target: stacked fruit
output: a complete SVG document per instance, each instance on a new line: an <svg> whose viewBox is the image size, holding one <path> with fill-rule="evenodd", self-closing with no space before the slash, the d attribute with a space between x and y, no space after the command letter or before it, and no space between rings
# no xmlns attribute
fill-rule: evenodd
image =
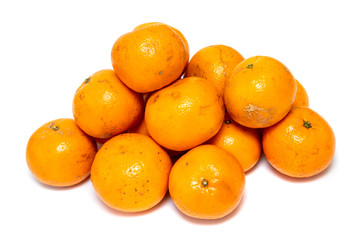
<svg viewBox="0 0 360 240"><path fill-rule="evenodd" d="M325 120L309 107L307 92L282 63L271 57L257 56L244 59L242 55L231 47L220 45L206 47L197 52L189 62L189 46L183 34L174 28L162 23L146 23L123 35L113 45L111 55L113 70L101 70L88 77L76 91L73 102L74 119L59 119L46 123L33 134L28 142L26 155L28 167L38 180L48 185L60 187L70 186L81 182L90 174L93 187L100 198L110 207L124 212L137 212L149 209L159 203L168 191L177 208L188 216L204 219L216 219L226 216L239 204L245 185L245 172L251 169L259 160L262 149L271 165L283 174L298 178L311 177L323 171L331 163L335 149L335 139L333 131Z"/></svg>

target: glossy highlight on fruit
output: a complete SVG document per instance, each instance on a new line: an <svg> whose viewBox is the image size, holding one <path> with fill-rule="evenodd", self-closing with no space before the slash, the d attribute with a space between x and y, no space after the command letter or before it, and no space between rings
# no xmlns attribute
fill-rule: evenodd
<svg viewBox="0 0 360 240"><path fill-rule="evenodd" d="M182 156L174 165L171 171L169 179L169 193L177 208L183 213L191 217L201 219L219 219L231 213L238 205L241 199L245 186L245 175L240 163L236 160L234 156L219 147L212 145L201 145L191 150Z"/></svg>
<svg viewBox="0 0 360 240"><path fill-rule="evenodd" d="M299 178L304 178L313 176L325 170L330 164L333 158L335 151L335 135L329 124L319 114L307 107L301 107L297 108L293 108L285 118L275 125L264 130L263 137L263 148L267 159L272 166L280 172L288 176Z"/></svg>
<svg viewBox="0 0 360 240"><path fill-rule="evenodd" d="M110 207L117 210L125 212L138 212L147 210L153 207L161 201L167 192L168 186L168 179L172 164L171 160L166 151L164 150L149 137L141 134L131 133L125 133L114 137L106 142L97 153L91 169L91 181L94 188L99 197Z"/></svg>
<svg viewBox="0 0 360 240"><path fill-rule="evenodd" d="M248 171L255 166L259 159L262 151L261 144L260 136L259 132L255 129L248 128L240 125L230 119L224 120L224 122L219 132L211 139L206 143L215 145L231 153L240 163L245 172Z"/></svg>
<svg viewBox="0 0 360 240"><path fill-rule="evenodd" d="M74 118L79 127L90 136L97 138L104 138L106 139L116 135L122 133L135 126L139 123L143 116L144 107L143 98L141 94L135 92L127 87L115 74L113 70L101 70L88 77L76 91L73 101L73 112Z"/></svg>
<svg viewBox="0 0 360 240"><path fill-rule="evenodd" d="M111 50L112 69L99 70L85 79L74 94L72 108L74 119L62 118L44 124L31 135L26 148L26 160L29 170L40 183L55 187L69 187L84 181L89 175L94 192L111 213L117 213L118 217L127 217L134 213L147 211L160 204L168 192L174 205L170 205L186 216L182 219L204 223L221 223L232 218L244 195L246 174L251 176L263 150L272 172L283 178L291 177L299 179L312 177L325 172L333 161L336 143L334 133L329 124L316 112L309 108L309 97L306 90L285 65L277 59L266 56L254 56L246 59L234 48L223 44L207 45L194 54L189 62L189 44L183 33L170 25L159 22L147 22L137 26L129 32L121 35L113 44ZM202 221L223 218L219 221Z"/></svg>
<svg viewBox="0 0 360 240"><path fill-rule="evenodd" d="M230 75L232 71L244 58L239 52L232 48L228 46L224 45L210 45L212 46L205 47L196 52L190 61L188 65L185 77L198 77L203 78L207 80L215 86L222 96L223 94L225 85L225 81Z"/></svg>
<svg viewBox="0 0 360 240"><path fill-rule="evenodd" d="M164 24L155 24L140 28L125 34L119 37L114 44L112 49L111 56L113 68L117 76L130 88L137 92L143 93L157 90L171 83L179 78L187 64L188 60L188 56L184 42L172 28Z"/></svg>
<svg viewBox="0 0 360 240"><path fill-rule="evenodd" d="M168 26L180 37L184 44L185 48L185 54L186 54L185 58L188 60L186 60L188 63L189 57L189 45L187 40L183 34L179 30L174 27L167 25ZM159 22L149 22L147 23L141 24L134 28L134 30L137 30L141 28L147 27L153 25L166 25L166 24ZM185 71L185 68L184 69Z"/></svg>
<svg viewBox="0 0 360 240"><path fill-rule="evenodd" d="M268 127L280 121L288 113L292 106L295 97L296 89L296 82L293 76L286 66L274 58L263 56L254 56L243 61L235 67L231 75L226 81L225 85L224 98L225 105L228 113L233 120L244 126L252 128L263 128Z"/></svg>
<svg viewBox="0 0 360 240"><path fill-rule="evenodd" d="M145 121L148 131L153 139L162 146L168 149L178 151L182 151L190 149L205 142L215 135L221 127L224 117L224 107L222 97L213 85L209 84L206 80L195 77L181 79L166 87L152 94L147 102L145 110Z"/></svg>
<svg viewBox="0 0 360 240"><path fill-rule="evenodd" d="M58 187L65 187L74 185L79 183L89 176L92 163L96 153L97 149L95 141L88 136L76 125L74 119L64 119L51 121L43 125L32 134L28 142L26 152L26 159L29 169L36 178L41 182L48 185Z"/></svg>

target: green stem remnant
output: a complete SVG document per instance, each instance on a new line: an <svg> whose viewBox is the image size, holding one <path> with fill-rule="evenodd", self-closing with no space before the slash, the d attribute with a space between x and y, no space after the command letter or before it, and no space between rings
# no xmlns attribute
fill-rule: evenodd
<svg viewBox="0 0 360 240"><path fill-rule="evenodd" d="M202 179L201 183L203 187L207 187L208 185L208 180L204 179Z"/></svg>
<svg viewBox="0 0 360 240"><path fill-rule="evenodd" d="M85 84L89 82L90 81L90 77L89 77L87 78L86 78L84 82Z"/></svg>
<svg viewBox="0 0 360 240"><path fill-rule="evenodd" d="M231 120L225 120L225 124L231 124L232 123Z"/></svg>
<svg viewBox="0 0 360 240"><path fill-rule="evenodd" d="M308 121L303 120L303 124L304 122L303 126L308 129L309 128L311 128L312 127L310 122Z"/></svg>
<svg viewBox="0 0 360 240"><path fill-rule="evenodd" d="M52 122L49 127L53 130L55 131L59 130L59 127L55 125L54 127L54 122Z"/></svg>
<svg viewBox="0 0 360 240"><path fill-rule="evenodd" d="M248 66L246 68L250 69L253 68L253 64L248 64Z"/></svg>

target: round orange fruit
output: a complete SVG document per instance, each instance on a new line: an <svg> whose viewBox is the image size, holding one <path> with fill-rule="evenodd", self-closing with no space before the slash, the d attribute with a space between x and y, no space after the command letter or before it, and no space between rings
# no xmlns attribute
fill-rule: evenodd
<svg viewBox="0 0 360 240"><path fill-rule="evenodd" d="M73 119L57 119L43 125L32 134L28 142L26 152L26 159L28 167L34 176L41 182L50 186L63 187L71 186L81 182L90 174L91 166L97 150L96 143L79 128L75 123Z"/></svg>
<svg viewBox="0 0 360 240"><path fill-rule="evenodd" d="M118 77L130 88L140 93L150 92L161 88L171 83L180 77L188 61L188 56L184 42L172 28L164 24L154 24L146 27L143 27L123 35L117 39L112 49L111 56L113 68Z"/></svg>
<svg viewBox="0 0 360 240"><path fill-rule="evenodd" d="M224 101L228 113L233 120L244 126L252 128L263 128L271 126L281 120L289 111L292 106L295 97L296 89L296 82L293 76L287 68L280 62L274 58L263 56L255 56L245 60L236 66L230 76L226 81L224 93Z"/></svg>
<svg viewBox="0 0 360 240"><path fill-rule="evenodd" d="M299 178L304 178L313 176L325 170L330 164L333 158L335 151L335 135L329 124L319 114L307 107L299 107L291 110L285 118L275 125L264 130L263 135L263 148L267 159L272 166L280 172L288 176Z"/></svg>
<svg viewBox="0 0 360 240"><path fill-rule="evenodd" d="M231 153L240 163L244 171L248 171L255 166L259 159L261 154L261 143L260 136L257 129L253 129L242 126L231 120L225 120L220 130L213 138L208 141L208 144L212 144L217 146Z"/></svg>
<svg viewBox="0 0 360 240"><path fill-rule="evenodd" d="M153 139L162 146L170 150L183 151L194 147L208 140L216 134L221 127L224 117L224 108L222 98L214 86L207 81L203 79L195 77L181 79L166 87L152 94L147 102L145 110L145 121L148 131Z"/></svg>
<svg viewBox="0 0 360 240"><path fill-rule="evenodd" d="M168 26L180 37L183 42L185 46L186 55L187 63L189 59L189 46L188 42L183 34L177 29L171 26L167 25ZM148 27L148 26L161 24L166 25L166 24L158 22L150 22L142 24L141 24L134 28L134 30L137 30L144 27Z"/></svg>
<svg viewBox="0 0 360 240"><path fill-rule="evenodd" d="M232 48L228 46L222 45L213 45L201 49L193 56L188 65L185 77L200 77L205 79L214 84L218 91L223 95L225 83L225 79L227 79L235 66L245 59L239 52Z"/></svg>
<svg viewBox="0 0 360 240"><path fill-rule="evenodd" d="M297 87L296 94L292 107L299 107L304 106L309 107L309 100L308 95L305 89L301 83L297 80L296 81L296 85Z"/></svg>
<svg viewBox="0 0 360 240"><path fill-rule="evenodd" d="M130 128L136 126L140 121L143 116L144 106L142 96L125 86L115 74L113 70L102 70L97 72L85 80L77 90L74 97L73 104L73 114L76 122L81 129L89 135L96 138L108 138L126 131Z"/></svg>
<svg viewBox="0 0 360 240"><path fill-rule="evenodd" d="M169 192L172 199L178 209L183 213L191 217L202 219L219 219L231 213L238 205L241 199L245 185L245 177L244 172L239 162L228 152L214 145L202 145L192 149L177 160L171 171L169 179Z"/></svg>
<svg viewBox="0 0 360 240"><path fill-rule="evenodd" d="M149 137L144 135L133 133L125 133L114 137L106 142L97 153L91 169L91 181L94 188L99 197L110 207L117 210L125 212L138 212L147 210L158 204L163 198L167 192L168 188L168 179L172 164L171 160L167 153Z"/></svg>

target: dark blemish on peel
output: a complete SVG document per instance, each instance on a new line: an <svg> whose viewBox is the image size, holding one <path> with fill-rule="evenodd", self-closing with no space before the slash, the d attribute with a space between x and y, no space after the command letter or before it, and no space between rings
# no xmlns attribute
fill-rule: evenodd
<svg viewBox="0 0 360 240"><path fill-rule="evenodd" d="M83 92L79 95L79 99L82 100L83 100L85 96L84 96Z"/></svg>
<svg viewBox="0 0 360 240"><path fill-rule="evenodd" d="M158 100L159 96L159 94L158 94L154 96L152 100L152 103L154 103Z"/></svg>
<svg viewBox="0 0 360 240"><path fill-rule="evenodd" d="M171 95L171 97L175 99L175 100L180 98L181 96L182 95L178 92L172 92Z"/></svg>
<svg viewBox="0 0 360 240"><path fill-rule="evenodd" d="M163 71L159 71L158 74L161 75L163 74Z"/></svg>
<svg viewBox="0 0 360 240"><path fill-rule="evenodd" d="M113 133L107 133L105 134L104 134L102 138L107 138L113 135L111 134Z"/></svg>
<svg viewBox="0 0 360 240"><path fill-rule="evenodd" d="M210 107L207 105L203 106L200 106L199 109L199 115L202 116L206 115L207 109Z"/></svg>

